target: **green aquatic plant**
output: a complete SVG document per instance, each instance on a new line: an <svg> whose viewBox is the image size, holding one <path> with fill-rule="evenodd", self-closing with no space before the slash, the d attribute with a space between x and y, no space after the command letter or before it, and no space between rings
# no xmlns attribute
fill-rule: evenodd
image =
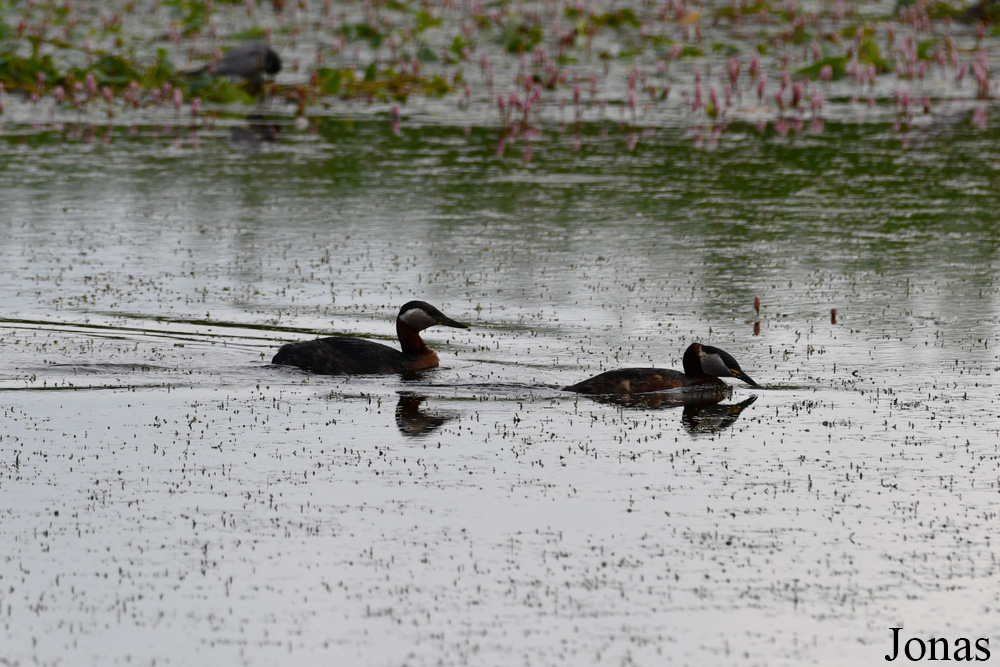
<svg viewBox="0 0 1000 667"><path fill-rule="evenodd" d="M588 23L596 27L621 28L627 25L636 28L641 27L641 22L631 8L621 8L615 11L597 14L593 14L573 6L566 6L565 13L567 18L578 21L582 21L584 25Z"/></svg>
<svg viewBox="0 0 1000 667"><path fill-rule="evenodd" d="M847 73L846 69L851 59L850 56L845 55L825 58L810 65L796 70L795 74L808 77L811 79L819 79L825 67L830 67L831 77L834 80L842 79Z"/></svg>
<svg viewBox="0 0 1000 667"><path fill-rule="evenodd" d="M418 34L431 27L440 27L442 23L441 19L433 17L428 10L425 8L418 11L415 18L416 22L414 30Z"/></svg>
<svg viewBox="0 0 1000 667"><path fill-rule="evenodd" d="M225 77L214 77L204 74L195 78L185 87L181 86L185 93L185 98L199 97L202 101L222 104L254 104L259 98L246 82L234 82Z"/></svg>
<svg viewBox="0 0 1000 667"><path fill-rule="evenodd" d="M36 38L31 38L32 44L32 54L28 57L19 56L16 51L16 44L12 47L0 49L0 80L8 90L34 90L39 86L40 76L43 81L55 81L61 77L53 61L51 54L40 54L38 46L40 41Z"/></svg>
<svg viewBox="0 0 1000 667"><path fill-rule="evenodd" d="M341 89L345 82L349 84L354 82L354 70L350 68L339 68L320 67L315 72L317 83L317 92L321 95L331 95L335 96L341 94Z"/></svg>
<svg viewBox="0 0 1000 667"><path fill-rule="evenodd" d="M713 14L716 19L734 19L738 17L758 14L765 11L770 13L773 9L765 2L759 0L752 4L744 6L729 5L722 7L716 8Z"/></svg>
<svg viewBox="0 0 1000 667"><path fill-rule="evenodd" d="M70 70L70 73L81 79L85 78L88 73L93 73L99 86L107 85L115 90L128 86L132 80L140 80L145 79L144 74L132 63L117 55L104 54L94 64L87 68L77 68Z"/></svg>
<svg viewBox="0 0 1000 667"><path fill-rule="evenodd" d="M429 77L408 73L401 73L391 69L379 70L375 62L366 69L362 78L358 79L356 72L350 68L317 68L316 73L317 94L350 98L360 96L369 96L377 99L403 101L411 94L422 94L428 96L441 96L452 91L453 87L446 79L438 75Z"/></svg>
<svg viewBox="0 0 1000 667"><path fill-rule="evenodd" d="M171 8L175 18L174 24L180 26L179 33L185 37L192 37L201 33L207 24L210 16L209 3L199 2L188 0L163 0L162 5Z"/></svg>
<svg viewBox="0 0 1000 667"><path fill-rule="evenodd" d="M2 15L0 15L0 39L4 40L13 38L16 34L15 30L8 24Z"/></svg>
<svg viewBox="0 0 1000 667"><path fill-rule="evenodd" d="M345 24L340 27L341 34L349 40L354 39L367 41L373 49L380 48L387 35L374 27L365 23L349 24Z"/></svg>
<svg viewBox="0 0 1000 667"><path fill-rule="evenodd" d="M518 17L507 22L500 37L501 42L509 53L521 53L533 51L543 38L543 33L541 27L535 24L524 21Z"/></svg>
<svg viewBox="0 0 1000 667"><path fill-rule="evenodd" d="M879 47L873 38L862 39L857 52L857 58L859 63L866 64L874 64L878 72L881 73L890 70L889 65L881 56Z"/></svg>

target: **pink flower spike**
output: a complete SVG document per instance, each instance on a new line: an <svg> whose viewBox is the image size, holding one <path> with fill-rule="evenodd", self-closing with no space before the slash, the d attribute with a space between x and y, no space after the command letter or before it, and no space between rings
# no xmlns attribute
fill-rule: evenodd
<svg viewBox="0 0 1000 667"><path fill-rule="evenodd" d="M817 114L822 107L824 100L822 93L818 91L813 91L811 95L811 104L813 115Z"/></svg>
<svg viewBox="0 0 1000 667"><path fill-rule="evenodd" d="M197 118L199 116L201 101L200 97L194 97L191 102L191 114L193 118Z"/></svg>
<svg viewBox="0 0 1000 667"><path fill-rule="evenodd" d="M173 103L175 110L179 111L183 103L183 92L178 88L173 90Z"/></svg>
<svg viewBox="0 0 1000 667"><path fill-rule="evenodd" d="M820 81L827 82L832 80L833 74L833 70L831 65L824 65L820 71Z"/></svg>

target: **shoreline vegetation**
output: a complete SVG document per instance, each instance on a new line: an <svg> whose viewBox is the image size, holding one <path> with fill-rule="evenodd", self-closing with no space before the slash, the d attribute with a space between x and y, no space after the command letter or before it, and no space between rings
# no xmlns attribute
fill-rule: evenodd
<svg viewBox="0 0 1000 667"><path fill-rule="evenodd" d="M992 0L975 5L927 0L887 3L738 0L731 3L546 1L535 3L460 1L433 3L393 0L354 2L221 2L185 0L127 1L96 5L68 0L9 3L0 15L0 132L17 104L28 108L12 120L111 119L144 110L173 109L178 126L260 104L260 92L247 82L195 72L218 61L230 48L253 39L268 43L286 64L282 72L263 83L269 109L292 118L310 118L366 108L389 115L395 132L409 114L436 113L457 124L505 127L503 143L544 126L615 122L629 130L631 151L645 129L678 123L708 137L732 120L774 124L778 132L821 131L824 119L871 114L892 120L901 133L945 110L971 110L973 126L985 127L997 84L991 77L993 53L1000 44L1000 4Z"/></svg>

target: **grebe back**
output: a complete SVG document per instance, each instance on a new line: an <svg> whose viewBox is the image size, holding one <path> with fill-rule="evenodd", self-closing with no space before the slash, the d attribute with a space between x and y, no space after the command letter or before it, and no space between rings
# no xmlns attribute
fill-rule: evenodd
<svg viewBox="0 0 1000 667"><path fill-rule="evenodd" d="M337 336L287 344L281 347L272 360L273 364L295 366L316 373L336 375L341 374L387 374L412 372L436 367L440 364L436 353L427 346L419 335L420 331L432 326L439 325L467 329L466 325L449 318L432 305L421 301L410 301L401 308L396 320L397 335L400 342L401 351L380 343L352 337Z"/></svg>
<svg viewBox="0 0 1000 667"><path fill-rule="evenodd" d="M653 392L674 388L691 386L721 389L727 385L718 378L731 377L739 379L756 388L758 384L744 373L734 358L722 349L694 342L686 350L683 357L683 372L671 369L641 368L630 368L608 371L573 385L564 387L565 390L588 394L627 394Z"/></svg>

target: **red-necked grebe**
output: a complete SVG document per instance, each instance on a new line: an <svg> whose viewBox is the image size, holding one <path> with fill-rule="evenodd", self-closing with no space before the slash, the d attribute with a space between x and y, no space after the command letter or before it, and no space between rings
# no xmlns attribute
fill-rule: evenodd
<svg viewBox="0 0 1000 667"><path fill-rule="evenodd" d="M720 389L726 386L719 377L731 377L739 379L756 388L757 383L744 373L734 358L721 349L693 342L686 350L683 357L684 372L670 369L640 368L631 368L609 371L563 389L586 394L627 394L652 392L681 387L699 387Z"/></svg>
<svg viewBox="0 0 1000 667"><path fill-rule="evenodd" d="M396 320L396 328L402 352L381 343L350 337L331 337L287 344L281 347L272 360L272 364L291 365L320 374L384 374L412 372L436 367L440 364L436 353L428 347L420 337L419 332L431 326L438 325L467 329L466 325L451 319L429 304L421 301L410 301L401 308Z"/></svg>

